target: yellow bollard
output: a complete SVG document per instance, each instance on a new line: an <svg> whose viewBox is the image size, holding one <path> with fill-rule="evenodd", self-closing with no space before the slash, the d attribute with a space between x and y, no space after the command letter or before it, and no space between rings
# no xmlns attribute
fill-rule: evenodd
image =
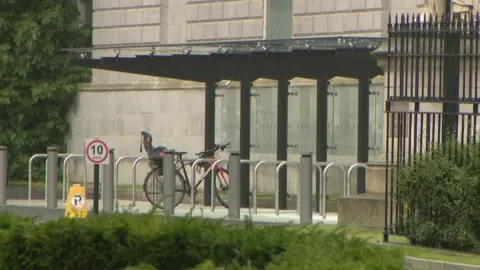
<svg viewBox="0 0 480 270"><path fill-rule="evenodd" d="M88 212L85 189L82 185L78 184L74 184L69 190L68 197L66 202L65 217L72 217L83 218L87 217Z"/></svg>

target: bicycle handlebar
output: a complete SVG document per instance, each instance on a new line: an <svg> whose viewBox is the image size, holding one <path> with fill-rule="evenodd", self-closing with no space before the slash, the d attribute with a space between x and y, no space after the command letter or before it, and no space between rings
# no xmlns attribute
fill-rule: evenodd
<svg viewBox="0 0 480 270"><path fill-rule="evenodd" d="M231 143L227 143L222 145L218 145L214 146L218 149L216 150L222 150L222 151L226 149L224 148L227 148L230 144Z"/></svg>
<svg viewBox="0 0 480 270"><path fill-rule="evenodd" d="M195 155L199 156L203 155L207 153L213 153L219 150L223 150L222 151L226 149L230 144L231 143L228 143L220 145L215 144L215 147L212 149L200 152L195 154Z"/></svg>

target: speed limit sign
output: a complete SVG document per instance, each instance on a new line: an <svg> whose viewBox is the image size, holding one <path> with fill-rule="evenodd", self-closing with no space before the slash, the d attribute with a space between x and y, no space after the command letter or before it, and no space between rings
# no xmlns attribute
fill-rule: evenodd
<svg viewBox="0 0 480 270"><path fill-rule="evenodd" d="M104 141L100 139L90 139L86 141L85 153L86 161L87 164L109 164L109 150L108 146L105 141Z"/></svg>

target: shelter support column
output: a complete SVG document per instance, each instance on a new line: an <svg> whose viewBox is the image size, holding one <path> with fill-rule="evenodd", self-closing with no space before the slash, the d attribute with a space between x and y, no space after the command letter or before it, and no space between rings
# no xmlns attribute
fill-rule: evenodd
<svg viewBox="0 0 480 270"><path fill-rule="evenodd" d="M320 78L317 81L317 96L316 125L316 162L327 162L327 135L328 113L328 89L329 83L328 79ZM316 169L315 200L315 210L318 214L320 211L320 203L321 173Z"/></svg>
<svg viewBox="0 0 480 270"><path fill-rule="evenodd" d="M363 77L359 78L358 89L358 123L357 138L357 162L362 163L368 163L369 147L369 101L370 81L368 77ZM357 168L357 194L362 194L366 193L366 172L365 168Z"/></svg>
<svg viewBox="0 0 480 270"><path fill-rule="evenodd" d="M282 161L287 160L288 134L288 89L290 84L287 79L278 79L277 104L277 160ZM279 191L279 209L283 210L287 209L287 169L284 165L279 172L279 181L278 185Z"/></svg>
<svg viewBox="0 0 480 270"><path fill-rule="evenodd" d="M205 122L204 139L204 146L205 150L213 149L215 146L215 110L216 84L213 80L211 81L207 81L205 85L205 117L204 124ZM204 180L204 206L211 206L211 177L210 172Z"/></svg>
<svg viewBox="0 0 480 270"><path fill-rule="evenodd" d="M250 160L250 152L251 142L250 138L251 120L251 90L252 84L250 80L242 80L240 88L240 155L241 159ZM250 190L250 168L249 164L241 164L241 168L240 173L241 177L240 190L240 207L245 208L249 207L249 202L250 198L249 194Z"/></svg>

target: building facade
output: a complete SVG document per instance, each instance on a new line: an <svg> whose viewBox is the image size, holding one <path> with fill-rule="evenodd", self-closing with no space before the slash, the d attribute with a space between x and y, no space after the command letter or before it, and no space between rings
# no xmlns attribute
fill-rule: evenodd
<svg viewBox="0 0 480 270"><path fill-rule="evenodd" d="M397 13L443 13L449 8L454 11L477 10L472 1L419 0L166 0L79 0L85 22L91 21L93 28L93 46L109 46L146 43L179 44L220 41L350 36L365 37L385 37L389 15ZM191 154L202 150L204 138L204 85L192 82L98 70L93 70L92 82L81 86L78 102L71 114L72 135L69 141L69 152L82 153L84 138L99 137L107 140L118 156L141 156L138 145L141 130L152 132L154 145L164 145L171 148L184 150ZM343 163L356 163L357 80L336 77L330 81L328 137L329 147L329 161ZM297 160L300 152L315 152L315 82L302 79L292 79L288 108L289 114L289 159ZM251 130L252 159L262 159L275 160L276 111L276 81L256 80L253 85ZM218 84L216 106L216 139L218 143L231 142L234 149L239 147L239 82L222 81ZM380 76L372 80L370 100L370 162L382 162L384 145L384 120L385 80ZM274 168L261 172L260 191L273 192ZM339 194L342 189L343 172L331 170L330 192ZM120 181L128 183L131 179L131 166L126 165L120 168L121 174ZM289 170L289 191L295 194L297 178L295 170ZM94 57L114 55L113 49L95 50ZM143 181L146 169L143 163L138 170L137 182ZM127 49L116 52L125 55L134 55L140 49ZM80 180L81 165L75 174Z"/></svg>

